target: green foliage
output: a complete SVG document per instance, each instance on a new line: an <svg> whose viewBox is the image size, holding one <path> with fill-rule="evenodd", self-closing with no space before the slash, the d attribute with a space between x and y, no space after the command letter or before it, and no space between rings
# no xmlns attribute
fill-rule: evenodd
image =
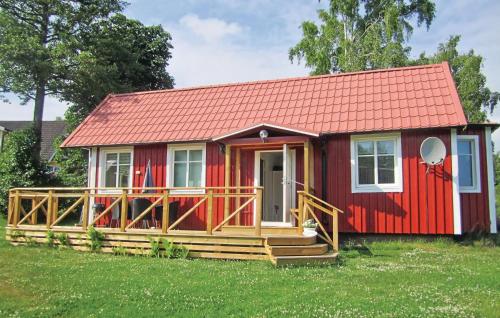
<svg viewBox="0 0 500 318"><path fill-rule="evenodd" d="M61 233L56 236L56 237L59 242L61 246L65 246L66 247L70 246L70 243L69 238L67 233Z"/></svg>
<svg viewBox="0 0 500 318"><path fill-rule="evenodd" d="M4 213L7 211L8 201L8 190L15 187L31 187L46 184L50 184L51 181L45 166L41 163L32 155L35 143L35 137L33 129L29 128L24 130L9 133L6 138L3 150L0 154L0 211Z"/></svg>
<svg viewBox="0 0 500 318"><path fill-rule="evenodd" d="M460 36L450 36L449 40L445 43L439 44L437 52L427 57L423 52L418 59L412 64L419 64L440 63L447 60L450 65L454 80L466 115L469 122L474 123L481 123L485 121L487 117L487 111L492 112L500 99L500 93L492 91L486 86L486 78L482 71L482 62L483 58L472 50L465 53L459 52L458 47Z"/></svg>
<svg viewBox="0 0 500 318"><path fill-rule="evenodd" d="M91 34L93 26L114 13L122 10L125 4L120 0L87 0L83 3L77 0L1 0L0 5L0 71L0 84L1 92L11 92L17 95L25 102L34 99L34 127L36 139L34 156L39 157L41 134L41 129L45 99L46 95L60 96L66 90L66 86L76 81L74 67L78 62L82 53L82 38Z"/></svg>
<svg viewBox="0 0 500 318"><path fill-rule="evenodd" d="M167 239L161 239L163 246L165 250L164 255L164 257L169 258L175 258L184 259L188 257L189 251L186 247L181 244L182 245L177 245Z"/></svg>
<svg viewBox="0 0 500 318"><path fill-rule="evenodd" d="M122 246L112 247L112 251L114 255L124 256L128 255L127 249L124 247Z"/></svg>
<svg viewBox="0 0 500 318"><path fill-rule="evenodd" d="M46 242L48 247L54 247L55 245L56 235L52 230L48 230L47 233L47 242Z"/></svg>
<svg viewBox="0 0 500 318"><path fill-rule="evenodd" d="M288 51L291 62L305 60L305 65L313 70L311 74L316 75L334 72L344 72L400 66L407 64L410 48L405 46L409 39L413 30L413 20L419 26L424 23L428 28L433 20L435 13L435 6L433 1L429 0L330 0L328 10L319 10L318 14L320 21L319 25L309 21L304 21L301 27L304 37Z"/></svg>
<svg viewBox="0 0 500 318"><path fill-rule="evenodd" d="M53 159L53 161L58 163L59 169L56 175L56 180L57 184L62 186L77 187L85 186L87 183L88 153L86 150L78 148L61 148L59 147L64 138L59 136L54 142L54 149L56 149Z"/></svg>
<svg viewBox="0 0 500 318"><path fill-rule="evenodd" d="M105 237L104 233L98 231L92 226L90 226L87 231L87 236L88 242L87 244L90 250L90 251L95 252L99 251L102 247L102 243Z"/></svg>
<svg viewBox="0 0 500 318"><path fill-rule="evenodd" d="M151 245L150 254L151 257L159 258L162 256L160 244L161 243L160 240L149 237L150 245Z"/></svg>

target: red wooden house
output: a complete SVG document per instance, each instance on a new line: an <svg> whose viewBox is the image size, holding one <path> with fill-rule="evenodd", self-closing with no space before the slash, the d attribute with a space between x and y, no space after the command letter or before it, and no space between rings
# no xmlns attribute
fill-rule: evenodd
<svg viewBox="0 0 500 318"><path fill-rule="evenodd" d="M147 163L151 162L153 181L156 187L179 187L178 193L195 193L205 187L232 186L263 186L262 211L262 226L294 226L294 218L290 215L297 203L297 191L304 190L344 211L339 217L339 232L387 234L461 234L478 230L496 233L496 222L491 133L497 126L493 124L468 125L447 63L331 75L261 81L113 95L107 97L63 143L62 147L77 147L90 149L89 187L142 187ZM429 166L420 157L420 146L427 137L437 137L445 144L446 155L442 164ZM255 204L246 206L237 222L241 225L255 225ZM207 214L194 212L183 226L187 229L203 228ZM224 209L216 206L212 214L216 224L224 218Z"/></svg>

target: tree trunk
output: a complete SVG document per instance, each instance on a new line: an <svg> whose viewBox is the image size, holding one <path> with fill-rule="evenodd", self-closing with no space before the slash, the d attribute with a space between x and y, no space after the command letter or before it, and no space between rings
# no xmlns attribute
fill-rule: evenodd
<svg viewBox="0 0 500 318"><path fill-rule="evenodd" d="M36 160L39 162L41 158L40 156L41 146L42 130L43 120L44 102L45 98L46 84L43 80L38 83L36 91L35 100L34 114L33 121L33 127L35 135L34 153L33 154Z"/></svg>

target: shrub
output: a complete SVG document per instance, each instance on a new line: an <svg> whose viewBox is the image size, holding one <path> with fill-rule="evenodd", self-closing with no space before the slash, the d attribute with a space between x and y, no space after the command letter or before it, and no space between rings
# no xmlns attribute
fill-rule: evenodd
<svg viewBox="0 0 500 318"><path fill-rule="evenodd" d="M105 236L102 232L97 231L93 226L90 226L87 231L88 244L87 242L87 244L91 252L99 251L102 247L102 241L104 240Z"/></svg>
<svg viewBox="0 0 500 318"><path fill-rule="evenodd" d="M0 157L0 210L3 214L7 211L8 203L8 190L15 187L31 187L43 185L50 185L51 179L47 171L45 164L37 161L33 154L36 137L31 127L26 129L9 133L6 138Z"/></svg>
<svg viewBox="0 0 500 318"><path fill-rule="evenodd" d="M54 232L50 230L48 230L47 233L47 246L50 247L54 247L55 243L56 236Z"/></svg>
<svg viewBox="0 0 500 318"><path fill-rule="evenodd" d="M69 239L68 234L64 233L59 233L61 234L57 235L57 239L62 246L70 246L70 243Z"/></svg>
<svg viewBox="0 0 500 318"><path fill-rule="evenodd" d="M162 257L161 249L160 244L161 243L160 240L154 239L151 237L149 237L149 240L151 245L150 256L153 257L159 258Z"/></svg>

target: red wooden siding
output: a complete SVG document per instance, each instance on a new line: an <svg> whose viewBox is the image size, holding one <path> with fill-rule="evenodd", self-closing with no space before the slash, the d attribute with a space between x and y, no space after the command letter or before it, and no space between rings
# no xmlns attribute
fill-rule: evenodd
<svg viewBox="0 0 500 318"><path fill-rule="evenodd" d="M481 192L479 193L460 193L462 230L464 232L470 232L480 230L485 231L489 231L490 227L490 223L488 197L488 190L486 156L485 133L484 129L474 128L476 129L468 129L464 131L459 129L457 131L458 135L479 135L479 153Z"/></svg>
<svg viewBox="0 0 500 318"><path fill-rule="evenodd" d="M339 231L344 232L351 232L393 234L453 234L453 213L450 145L450 130L435 130L431 131L406 131L401 133L403 173L403 193L351 193L350 135L334 135L329 139L327 148L327 200L345 212L339 219ZM421 141L430 136L435 136L441 138L446 146L448 154L443 165L432 168L426 173L427 167L421 163L419 152ZM315 179L316 192L320 193L321 182ZM320 169L315 167L315 178L321 177ZM315 158L315 166L320 165L320 159ZM315 151L316 157L320 155L320 151Z"/></svg>
<svg viewBox="0 0 500 318"><path fill-rule="evenodd" d="M151 145L135 146L134 149L133 159L134 163L133 172L133 187L141 187L143 186L146 169L149 160L151 163L151 172L153 179L153 183L155 187L164 187L166 184L166 170L167 148L167 144L159 144L157 145ZM140 174L136 174L136 171L140 171Z"/></svg>

